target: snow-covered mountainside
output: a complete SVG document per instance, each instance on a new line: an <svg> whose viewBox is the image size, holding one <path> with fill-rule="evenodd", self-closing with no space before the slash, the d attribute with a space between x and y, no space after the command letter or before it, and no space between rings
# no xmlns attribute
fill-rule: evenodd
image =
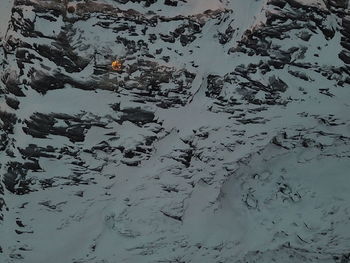
<svg viewBox="0 0 350 263"><path fill-rule="evenodd" d="M345 0L94 0L81 1L59 0L0 0L0 181L0 263L142 263L170 262L187 263L272 263L325 262L350 263L350 19L349 2ZM122 71L113 71L110 63L117 58L123 63Z"/></svg>

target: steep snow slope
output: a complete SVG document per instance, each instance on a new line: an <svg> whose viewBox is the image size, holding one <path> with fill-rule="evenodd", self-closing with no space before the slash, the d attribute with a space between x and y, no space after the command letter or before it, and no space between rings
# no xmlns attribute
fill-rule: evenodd
<svg viewBox="0 0 350 263"><path fill-rule="evenodd" d="M350 67L350 19L347 1L260 0L188 1L125 0L69 1L68 6L75 6L74 14L67 12L67 6L59 1L15 0L1 52L0 142L1 186L0 262L52 263L81 262L107 263L168 262L349 262L350 140ZM117 58L123 61L123 71L112 71L109 64Z"/></svg>
<svg viewBox="0 0 350 263"><path fill-rule="evenodd" d="M8 29L8 25L11 15L11 10L13 3L13 1L11 0L3 0L1 3L0 15L1 19L0 28L0 40L2 40L2 39L6 33L7 29Z"/></svg>

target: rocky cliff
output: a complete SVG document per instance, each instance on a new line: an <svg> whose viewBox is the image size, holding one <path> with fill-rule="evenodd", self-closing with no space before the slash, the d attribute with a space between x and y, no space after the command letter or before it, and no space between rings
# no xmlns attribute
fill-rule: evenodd
<svg viewBox="0 0 350 263"><path fill-rule="evenodd" d="M2 17L0 56L0 208L0 262L103 263L176 262L186 263L301 262L350 262L350 17L348 0L100 0L93 1L14 0ZM122 70L114 71L110 64L117 59L122 62Z"/></svg>

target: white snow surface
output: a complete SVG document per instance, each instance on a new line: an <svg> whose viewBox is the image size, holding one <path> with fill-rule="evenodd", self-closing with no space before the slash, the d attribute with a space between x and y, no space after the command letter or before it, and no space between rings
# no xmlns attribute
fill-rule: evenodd
<svg viewBox="0 0 350 263"><path fill-rule="evenodd" d="M1 0L0 5L0 42L2 42L5 36L9 25L8 24L9 21L11 16L11 11L13 4L13 0Z"/></svg>

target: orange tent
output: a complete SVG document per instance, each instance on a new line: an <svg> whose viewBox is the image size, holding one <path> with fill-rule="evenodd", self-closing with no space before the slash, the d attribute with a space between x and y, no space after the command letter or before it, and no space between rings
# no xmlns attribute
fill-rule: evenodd
<svg viewBox="0 0 350 263"><path fill-rule="evenodd" d="M112 62L111 66L113 70L120 71L122 67L122 63L118 60L116 60Z"/></svg>

